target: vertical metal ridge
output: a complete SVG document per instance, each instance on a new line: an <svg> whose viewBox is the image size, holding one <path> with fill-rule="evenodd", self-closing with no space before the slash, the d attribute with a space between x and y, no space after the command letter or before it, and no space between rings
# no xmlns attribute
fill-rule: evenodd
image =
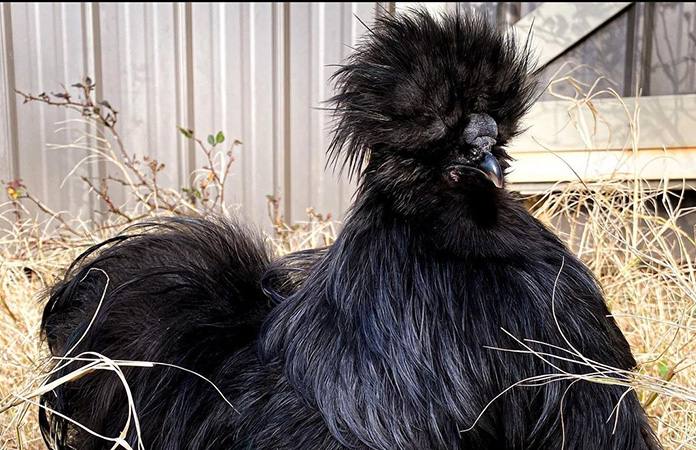
<svg viewBox="0 0 696 450"><path fill-rule="evenodd" d="M374 11L375 17L383 17L395 14L396 9L395 2L374 2ZM355 2L350 2L349 5L351 5Z"/></svg>
<svg viewBox="0 0 696 450"><path fill-rule="evenodd" d="M118 46L119 51L123 50L123 55L120 61L123 65L123 69L126 75L119 80L121 85L121 94L123 97L123 102L130 107L134 106L136 94L132 88L134 84L134 58L133 56L135 45L133 34L133 29L134 25L131 20L132 12L130 10L136 6L127 2L116 4L116 18L121 20L117 23L122 27L123 33L119 28L119 40L123 42L123 47Z"/></svg>
<svg viewBox="0 0 696 450"><path fill-rule="evenodd" d="M228 14L227 9L227 4L223 2L218 5L219 9L217 25L219 32L220 51L216 58L218 62L218 71L217 76L220 81L220 99L223 100L219 102L220 112L220 119L221 125L220 129L231 136L232 129L227 127L231 124L228 106L228 100L229 96L228 83L226 78L228 63L228 52L225 50L229 39L226 24Z"/></svg>
<svg viewBox="0 0 696 450"><path fill-rule="evenodd" d="M8 132L8 155L10 171L9 170L10 179L16 179L20 177L19 166L19 146L18 135L17 104L15 96L16 82L15 76L14 49L11 13L11 4L8 2L3 2L0 6L0 13L2 17L3 31L1 52L5 65L4 81L6 88L5 110L9 121Z"/></svg>
<svg viewBox="0 0 696 450"><path fill-rule="evenodd" d="M242 140L244 143L244 150L252 149L254 144L252 127L253 119L250 113L254 100L253 93L249 92L252 81L250 54L252 52L250 31L251 25L249 21L251 17L250 6L248 3L244 3L240 5L239 24L239 29L241 30L240 49L241 72L240 70L241 84L240 101L242 106L247 114L242 114L241 119ZM243 169L241 173L242 181L241 196L241 203L247 213L251 213L251 208L252 200L249 191L253 190L251 178L255 175L249 171L254 167L254 160L255 156L253 152L245 151L245 156L240 159Z"/></svg>
<svg viewBox="0 0 696 450"><path fill-rule="evenodd" d="M103 99L103 95L104 89L103 84L102 61L100 14L100 3L83 2L81 5L83 38L83 64L85 72L83 75L91 77L96 86L95 89L95 95L99 98ZM96 168L96 174L92 165L87 166L88 174L91 178L96 176L101 179L106 176L106 161L98 160ZM91 205L90 214L94 219L94 213L97 207L101 207L101 212L106 212L107 207L102 202L98 202L95 196L91 195L88 197ZM96 130L103 131L101 126L90 124L87 131L91 134L96 134ZM89 138L90 146L95 144L94 140Z"/></svg>
<svg viewBox="0 0 696 450"><path fill-rule="evenodd" d="M63 81L67 86L74 82L68 75L68 66L65 62L68 54L68 38L66 30L67 21L66 10L66 3L61 3L53 6L58 8L58 12L54 12L54 18L59 17L58 21L54 22L54 41L59 45L56 45L56 73L63 76ZM65 113L65 119L69 116Z"/></svg>
<svg viewBox="0 0 696 450"><path fill-rule="evenodd" d="M192 4L190 2L173 4L175 59L176 109L177 125L186 128L193 128L195 124L194 91L193 56ZM178 182L179 186L189 186L193 184L192 173L195 167L195 149L193 140L180 136L178 142L178 152L177 159L179 163Z"/></svg>
<svg viewBox="0 0 696 450"><path fill-rule="evenodd" d="M184 110L186 101L185 77L184 73L185 69L184 57L182 48L185 48L185 34L182 17L184 15L181 4L176 2L172 4L173 29L175 64L175 114L178 126L185 128L189 128L193 125L187 122ZM177 134L177 141L176 152L178 185L187 187L186 161L185 157L187 153L188 141L183 135Z"/></svg>
<svg viewBox="0 0 696 450"><path fill-rule="evenodd" d="M260 155L265 149L259 148L259 141L257 131L258 124L263 122L258 116L259 107L258 84L259 84L257 68L258 61L257 56L259 41L257 34L256 4L252 2L247 5L248 11L248 27L246 35L248 38L248 71L249 81L248 85L249 103L249 119L248 124L249 136L254 147L260 150L253 152L253 156L246 159L251 161L251 169L248 173L248 181L245 185L246 196L245 203L245 207L250 214L254 214L256 209L254 205L262 198L260 194L267 194L258 192L258 188L259 184L253 179L258 176L262 160Z"/></svg>
<svg viewBox="0 0 696 450"><path fill-rule="evenodd" d="M145 86L146 92L157 92L153 87L153 78L157 79L157 64L151 64L151 61L155 61L153 53L156 52L156 42L157 38L154 33L148 33L148 28L150 28L150 22L156 14L150 14L149 8L152 7L152 3L144 3L142 6L142 26L143 38L142 42L143 46L143 58L144 62L143 66L145 79ZM145 151L151 156L156 158L159 157L159 150L153 145L153 141L156 141L156 137L151 133L145 133ZM151 118L155 117L155 124L158 116L153 116L153 108L156 108L157 102L146 101L144 107L144 116L149 123ZM153 77L153 71L156 76Z"/></svg>
<svg viewBox="0 0 696 450"><path fill-rule="evenodd" d="M307 204L303 207L311 207L318 208L316 203L318 192L316 186L321 184L321 180L314 179L319 175L316 169L315 159L313 156L316 139L315 115L313 109L315 102L317 79L316 73L313 69L313 63L315 62L316 50L315 44L317 39L315 9L315 4L310 3L306 5L309 16L309 24L307 28L308 37L307 35L308 52L307 65L302 68L306 72L309 79L309 84L307 94L309 98L307 103L308 109L306 112L308 119L304 125L306 129L308 144L308 150L305 163L308 167L307 187L305 197Z"/></svg>
<svg viewBox="0 0 696 450"><path fill-rule="evenodd" d="M353 19L353 14L352 3L344 2L342 6L340 25L340 38L342 42L340 49L339 60L339 64L343 64L347 56L347 51L353 47L352 36L352 28L351 23ZM338 202L336 216L341 219L348 206L344 204L344 199L346 195L346 176L341 170L337 170L335 166L331 167L327 163L326 170L331 169L331 173L338 179ZM333 117L329 116L330 131L329 138L329 145L333 137L335 122ZM375 15L382 14L385 8L382 3L377 2ZM332 89L332 96L334 92Z"/></svg>
<svg viewBox="0 0 696 450"><path fill-rule="evenodd" d="M186 61L186 102L188 120L191 124L195 123L195 110L194 97L195 93L194 76L193 43L193 32L192 3L187 1L184 6L185 38L186 49L185 53ZM195 175L193 173L196 166L194 141L188 139L188 144L187 173L184 175L188 177L189 184L193 184Z"/></svg>
<svg viewBox="0 0 696 450"><path fill-rule="evenodd" d="M27 6L32 8L33 20L33 36L36 55L36 65L35 72L37 76L37 85L40 89L48 85L47 80L44 79L44 66L45 62L42 51L50 52L48 48L44 49L41 44L43 34L43 28L41 27L40 12L41 4L37 3L32 3ZM41 143L45 146L47 141L46 132L46 116L48 114L38 114L39 125L37 128ZM39 155L41 175L46 179L46 171L48 167L48 151L40 151ZM49 199L48 183L45 182L35 188L35 192L41 190L40 198ZM21 169L21 160L20 162L20 171Z"/></svg>
<svg viewBox="0 0 696 450"><path fill-rule="evenodd" d="M634 91L635 87L635 69L636 35L636 24L637 8L636 4L632 4L626 12L627 21L626 28L625 62L624 67L624 88L622 94L626 97L630 97Z"/></svg>
<svg viewBox="0 0 696 450"><path fill-rule="evenodd" d="M291 199L292 195L291 184L291 129L290 125L291 109L290 86L290 53L291 49L290 42L291 25L290 20L290 14L291 2L285 2L283 6L283 74L284 85L283 87L284 109L283 113L284 121L284 193L283 191L284 214L285 218L290 224L292 220L291 211Z"/></svg>
<svg viewBox="0 0 696 450"><path fill-rule="evenodd" d="M94 63L94 74L96 86L95 93L96 97L103 99L105 90L103 71L103 59L101 31L101 10L100 3L94 2L92 9L92 26L93 32L92 39L92 43ZM99 177L104 179L107 175L107 162L100 160L98 164ZM103 212L107 212L107 206L103 202L99 202Z"/></svg>
<svg viewBox="0 0 696 450"><path fill-rule="evenodd" d="M646 3L644 6L644 12L642 40L641 63L640 78L638 82L642 92L636 92L636 95L646 96L650 96L651 67L654 30L655 3Z"/></svg>
<svg viewBox="0 0 696 450"><path fill-rule="evenodd" d="M162 86L165 85L162 70L158 63L160 59L161 49L165 45L162 41L161 36L161 29L159 15L155 4L147 3L144 8L150 8L151 12L150 20L145 22L145 34L147 37L148 26L151 30L153 46L148 64L152 61L153 66L152 71L154 75L151 80L148 77L148 82L152 84L151 92L163 92ZM161 102L153 101L150 110L156 123L162 115L161 106ZM163 158L163 153L164 149L157 145L156 150L158 157ZM181 186L173 186L177 188Z"/></svg>
<svg viewBox="0 0 696 450"><path fill-rule="evenodd" d="M272 3L272 70L273 74L272 93L273 104L272 108L273 114L273 130L272 137L273 159L273 195L278 195L282 189L284 177L284 143L283 139L284 133L284 117L283 112L284 104L282 95L283 91L284 58L283 47L284 40L283 39L284 26L283 17L284 5L281 3Z"/></svg>
<svg viewBox="0 0 696 450"><path fill-rule="evenodd" d="M515 24L521 17L520 7L520 3L512 2L498 2L496 6L496 16L495 18L496 24L499 30L504 31Z"/></svg>
<svg viewBox="0 0 696 450"><path fill-rule="evenodd" d="M326 192L326 185L334 179L327 177L324 168L324 111L317 109L325 98L325 76L324 72L326 35L325 30L325 20L326 16L325 3L317 3L310 6L310 16L312 24L310 28L310 55L308 72L310 73L309 131L310 147L309 152L310 178L309 200L312 207L323 210L325 206Z"/></svg>

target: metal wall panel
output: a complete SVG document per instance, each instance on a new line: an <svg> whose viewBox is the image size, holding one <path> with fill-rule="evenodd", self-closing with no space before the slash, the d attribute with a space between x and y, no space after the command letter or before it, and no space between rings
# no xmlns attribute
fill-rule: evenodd
<svg viewBox="0 0 696 450"><path fill-rule="evenodd" d="M0 182L8 182L15 177L16 168L13 158L16 134L16 118L14 93L10 91L14 83L14 70L11 19L8 4L2 3L0 7L0 106L0 161ZM0 204L5 203L3 198Z"/></svg>
<svg viewBox="0 0 696 450"><path fill-rule="evenodd" d="M292 178L287 195L293 199L290 215L293 219L306 218L305 208L312 206L319 212L339 214L348 207L355 186L339 171L326 170L326 156L324 150L329 146L331 126L330 114L320 108L329 106L323 102L332 96L332 88L329 79L335 70L335 66L347 57L351 47L366 30L363 22L368 23L376 10L375 4L317 4L293 4L290 9L290 28L289 32L290 46L289 88L290 116L289 120L291 149L289 165Z"/></svg>
<svg viewBox="0 0 696 450"><path fill-rule="evenodd" d="M0 141L0 181L22 178L32 192L55 210L69 210L84 217L97 217L98 204L78 176L90 176L96 183L113 169L104 164L84 166L61 187L64 176L89 153L83 149L47 149L48 143L68 143L85 127L71 121L66 130L56 134L57 123L77 116L73 113L37 104L24 105L13 93L14 88L35 93L56 91L89 75L97 84L97 97L106 99L121 112L118 127L126 147L138 156L148 155L169 166L159 177L164 186L178 189L191 184L190 171L205 164L201 151L176 131L178 125L193 129L200 138L223 130L230 145L236 138L244 143L233 151L236 159L226 191L227 201L242 205L243 212L259 223L268 226L266 194L281 195L287 220L305 220L307 207L340 217L347 208L356 185L343 175L326 169L325 151L330 142L331 120L323 102L333 94L329 77L367 28L377 14L385 12L380 3L149 3L116 4L112 3L3 3L0 9ZM693 47L694 4L660 4L635 4L600 28L546 68L546 75L557 71L566 60L594 67L576 69L574 75L589 83L599 74L607 76L623 95L634 96L637 86L653 95L694 93ZM500 26L514 22L543 3L441 3L428 6L433 9L469 8L482 12ZM112 187L111 196L122 201L126 192ZM397 10L409 5L397 3Z"/></svg>
<svg viewBox="0 0 696 450"><path fill-rule="evenodd" d="M14 86L5 87L11 92L15 88L35 94L43 92L60 92L62 88L80 80L85 73L83 35L83 18L81 5L64 3L18 3L9 5L12 27ZM22 105L22 99L13 95L16 106L17 124L17 147L12 148L18 171L17 177L23 179L33 194L56 210L68 210L84 218L91 216L91 198L79 176L64 178L87 154L83 149L47 149L47 143L66 143L76 138L83 125L74 122L64 123L80 116L63 109L51 108L36 104ZM89 167L83 167L76 175L89 175Z"/></svg>
<svg viewBox="0 0 696 450"><path fill-rule="evenodd" d="M277 31L272 25L277 21L282 8L277 4L197 4L193 6L194 87L195 120L192 127L201 138L223 130L227 138L225 146L237 139L244 144L234 149L235 160L226 194L231 202L243 205L246 214L258 220L265 220L266 195L274 193L282 184L283 173L278 166L281 162L275 157L284 150L282 138L275 131L276 117L283 113L273 92L283 74L278 66ZM204 155L196 150L196 168L205 165Z"/></svg>
<svg viewBox="0 0 696 450"><path fill-rule="evenodd" d="M164 187L178 188L184 184L177 167L178 154L184 151L177 135L177 67L174 10L171 4L157 3L100 3L93 19L97 23L98 41L91 50L100 68L101 76L95 80L98 86L98 96L108 100L120 113L118 117L118 129L126 148L141 157L147 155L170 166L158 175ZM123 194L117 195L118 186L112 184L111 195L117 201L124 201ZM106 166L100 175L112 173L115 168Z"/></svg>
<svg viewBox="0 0 696 450"><path fill-rule="evenodd" d="M0 179L22 178L32 193L55 209L81 213L83 218L96 217L97 204L79 176L89 176L97 186L102 178L115 170L106 163L85 165L59 189L64 176L89 153L78 149L63 150L47 149L47 144L70 142L84 126L70 122L68 132L56 134L57 122L78 117L74 113L37 104L24 105L12 92L16 88L34 94L57 91L89 75L97 84L97 99L106 99L120 112L118 126L125 148L140 157L147 155L170 166L158 176L163 186L177 189L191 185L190 171L206 164L203 153L175 130L178 125L193 129L200 139L223 130L230 145L236 138L244 143L234 149L235 160L226 192L228 202L242 205L244 213L263 225L268 223L266 194L282 196L287 220L304 220L307 207L339 217L347 207L355 186L341 175L325 171L325 150L329 143L330 115L319 108L331 94L329 76L350 51L350 47L366 29L357 18L369 24L378 11L377 3L286 4L126 3L2 4L2 49L0 98L10 100L0 113ZM108 192L116 203L125 200L126 191L113 185ZM15 106L17 126L13 133L12 120Z"/></svg>

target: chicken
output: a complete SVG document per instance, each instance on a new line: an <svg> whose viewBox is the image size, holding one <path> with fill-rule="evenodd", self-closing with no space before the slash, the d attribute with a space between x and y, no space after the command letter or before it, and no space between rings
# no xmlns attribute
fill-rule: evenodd
<svg viewBox="0 0 696 450"><path fill-rule="evenodd" d="M272 259L259 234L239 222L216 219L171 219L145 224L85 252L52 291L44 313L43 330L52 355L74 357L52 376L54 380L88 363L97 354L115 360L160 362L151 368L130 364L122 368L128 390L113 371L96 371L59 386L42 398L43 405L59 414L41 411L42 430L50 448L107 449L115 444L81 427L115 439L130 422L121 442L150 449L317 449L642 450L661 448L634 393L625 383L635 362L626 339L610 316L600 288L588 269L505 188L505 172L511 160L504 148L520 131L520 121L536 95L529 50L479 17L460 12L435 18L420 10L379 19L351 58L336 72L336 131L329 152L333 162L359 177L359 191L333 246ZM599 371L616 383L597 383L586 378ZM140 425L128 416L130 397Z"/></svg>

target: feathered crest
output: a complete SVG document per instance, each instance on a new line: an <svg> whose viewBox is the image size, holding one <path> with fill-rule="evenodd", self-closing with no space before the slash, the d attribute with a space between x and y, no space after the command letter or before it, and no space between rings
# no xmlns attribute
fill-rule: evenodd
<svg viewBox="0 0 696 450"><path fill-rule="evenodd" d="M380 17L368 31L351 57L333 76L338 93L329 102L333 104L335 125L333 140L328 150L330 163L348 171L351 177L360 171L363 163L375 150L404 150L424 148L429 144L447 138L449 133L456 132L469 112L478 111L493 114L508 139L517 133L517 122L531 105L536 83L531 75L532 65L528 46L518 46L512 35L500 32L482 16L460 11L435 17L423 10L411 10L405 13Z"/></svg>

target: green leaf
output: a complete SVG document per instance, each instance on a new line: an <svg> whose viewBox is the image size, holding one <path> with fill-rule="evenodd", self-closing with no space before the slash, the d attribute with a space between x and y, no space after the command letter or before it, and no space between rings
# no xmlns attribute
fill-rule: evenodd
<svg viewBox="0 0 696 450"><path fill-rule="evenodd" d="M669 369L665 360L663 360L658 363L658 372L661 378L665 378L669 371Z"/></svg>
<svg viewBox="0 0 696 450"><path fill-rule="evenodd" d="M272 201L276 201L276 196L271 194L267 194L269 195L266 195L266 197L269 201L274 202Z"/></svg>
<svg viewBox="0 0 696 450"><path fill-rule="evenodd" d="M225 137L222 131L219 131L216 136L216 143L218 143L219 144L224 142L225 138Z"/></svg>
<svg viewBox="0 0 696 450"><path fill-rule="evenodd" d="M207 140L209 144L214 146L216 144L215 139L216 138L212 135L209 135L207 139Z"/></svg>
<svg viewBox="0 0 696 450"><path fill-rule="evenodd" d="M179 126L177 127L181 134L190 139L191 138L193 137L193 130L183 128Z"/></svg>

